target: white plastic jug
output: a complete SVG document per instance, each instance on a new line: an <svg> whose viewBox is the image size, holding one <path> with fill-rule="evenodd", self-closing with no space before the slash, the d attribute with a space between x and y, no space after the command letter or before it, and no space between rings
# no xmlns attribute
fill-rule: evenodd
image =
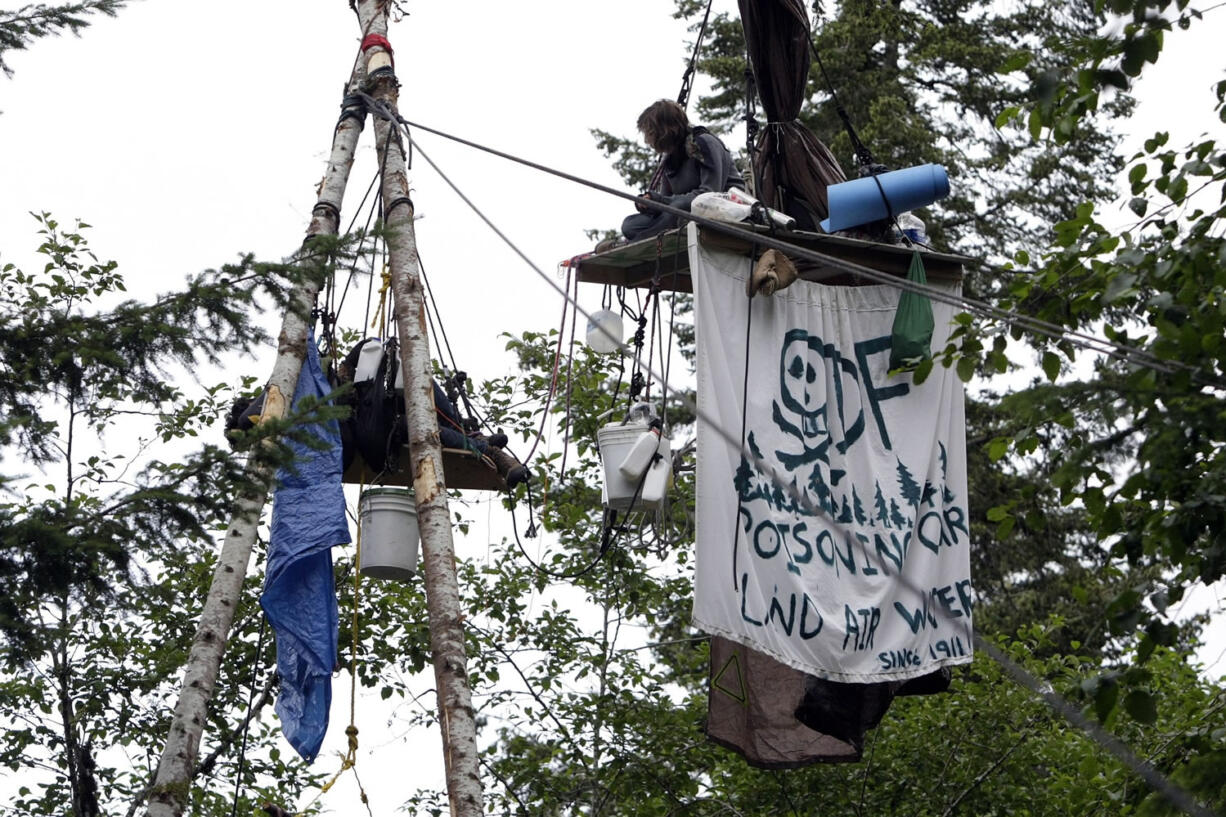
<svg viewBox="0 0 1226 817"><path fill-rule="evenodd" d="M620 467L636 444L647 434L653 439L657 436L646 423L631 422L605 425L597 431L597 439L604 470L603 502L605 506L614 510L627 510L642 511L657 510L662 506L667 480L667 473L662 486L649 497L646 491L655 468L649 469L645 476L641 469L633 479L627 479ZM661 455L661 460L656 464L665 463L671 472L670 441L668 437L660 434L655 452Z"/></svg>

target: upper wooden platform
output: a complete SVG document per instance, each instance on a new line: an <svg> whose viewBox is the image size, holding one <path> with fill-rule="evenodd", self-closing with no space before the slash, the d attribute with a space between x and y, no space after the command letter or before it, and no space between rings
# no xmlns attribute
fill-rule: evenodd
<svg viewBox="0 0 1226 817"><path fill-rule="evenodd" d="M659 235L622 245L608 251L581 256L572 261L579 281L631 288L649 288L658 270L662 291L692 292L685 226ZM899 277L905 277L909 269L913 249L907 246L876 243L842 236L797 231L773 237L838 260L846 261ZM848 272L828 261L814 261L790 255L801 279L836 285L856 285L874 283L860 275ZM921 250L927 277L931 280L961 280L965 263L971 260L964 256ZM748 252L755 246L750 240L699 226L699 241L736 252ZM757 255L767 248L757 244ZM750 225L736 225L748 229Z"/></svg>

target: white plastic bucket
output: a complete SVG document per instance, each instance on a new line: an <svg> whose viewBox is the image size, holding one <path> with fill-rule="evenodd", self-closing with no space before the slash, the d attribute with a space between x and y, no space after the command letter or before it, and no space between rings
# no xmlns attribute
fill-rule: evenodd
<svg viewBox="0 0 1226 817"><path fill-rule="evenodd" d="M605 507L615 510L657 510L663 505L663 494L649 502L641 494L636 500L635 495L639 485L637 480L631 481L622 474L619 467L630 450L648 429L648 425L637 423L615 423L601 427L597 432L597 440L603 465L604 476L603 499ZM670 452L669 438L662 436L657 452L667 460Z"/></svg>
<svg viewBox="0 0 1226 817"><path fill-rule="evenodd" d="M373 578L407 581L415 574L419 550L419 532L414 494L410 489L397 487L376 487L363 491L359 504L362 545L360 571L362 575Z"/></svg>

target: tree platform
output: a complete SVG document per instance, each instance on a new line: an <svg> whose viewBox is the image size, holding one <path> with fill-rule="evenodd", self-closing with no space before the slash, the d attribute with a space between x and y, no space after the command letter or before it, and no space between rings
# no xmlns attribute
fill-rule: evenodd
<svg viewBox="0 0 1226 817"><path fill-rule="evenodd" d="M603 252L579 256L568 263L575 269L578 281L631 288L650 288L658 270L661 291L692 292L685 229L681 227L661 234L619 246ZM908 274L913 247L885 244L836 235L796 231L774 235L780 240L841 260L850 262L902 278ZM829 264L790 256L801 279L835 285L866 285L874 282ZM927 277L932 280L961 280L969 257L920 249ZM754 245L749 240L705 227L698 227L699 241L736 251L748 252ZM766 228L754 227L755 231L767 235ZM767 249L758 244L756 255ZM751 225L735 225L749 230Z"/></svg>

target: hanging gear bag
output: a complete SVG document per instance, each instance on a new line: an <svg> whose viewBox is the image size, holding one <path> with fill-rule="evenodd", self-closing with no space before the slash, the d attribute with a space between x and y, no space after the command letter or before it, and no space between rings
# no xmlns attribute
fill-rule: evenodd
<svg viewBox="0 0 1226 817"><path fill-rule="evenodd" d="M890 369L910 370L916 368L920 362L931 357L931 340L934 328L934 321L931 302L927 296L920 293L904 290L901 294L892 328L892 342L889 363ZM925 269L919 251L913 253L907 280L919 284L927 284Z"/></svg>

